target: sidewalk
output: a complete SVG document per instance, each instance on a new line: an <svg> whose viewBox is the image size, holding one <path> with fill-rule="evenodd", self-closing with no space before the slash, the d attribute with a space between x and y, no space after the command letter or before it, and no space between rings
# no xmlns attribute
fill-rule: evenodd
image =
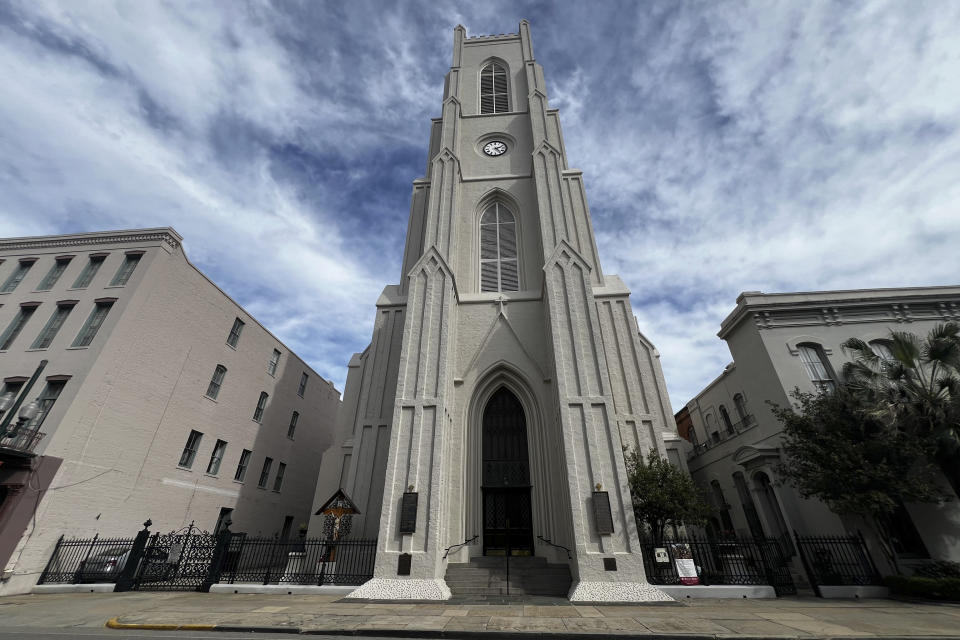
<svg viewBox="0 0 960 640"><path fill-rule="evenodd" d="M794 597L771 600L700 600L670 605L575 606L562 599L536 598L536 604L517 603L505 604L385 604L336 602L341 596L174 593L133 592L118 594L68 594L11 596L0 598L0 618L5 627L30 626L103 626L110 618L120 625L162 625L166 628L191 627L195 630L225 627L320 634L391 635L462 638L484 635L492 638L591 635L666 636L694 638L929 637L960 637L960 605L904 602L889 600L844 601Z"/></svg>

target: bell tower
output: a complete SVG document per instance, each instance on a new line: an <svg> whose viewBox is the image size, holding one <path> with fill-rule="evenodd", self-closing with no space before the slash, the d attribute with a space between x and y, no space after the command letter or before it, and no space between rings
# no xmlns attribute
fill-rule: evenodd
<svg viewBox="0 0 960 640"><path fill-rule="evenodd" d="M534 58L529 23L521 21L518 33L469 38L463 26L455 27L452 66L446 77L441 116L432 122L426 175L414 181L400 284L388 286L380 297L372 344L351 361L339 426L341 441L324 456L317 492L321 500L341 486L362 510L353 528L379 540L374 578L354 591L350 597L381 599L447 599L451 594L444 581L447 564L465 562L475 555L534 555L570 565L572 602L670 600L646 582L623 455L623 446L665 452L675 428L656 350L638 331L624 283L601 269L581 172L568 167L558 113L549 107L542 68Z"/></svg>

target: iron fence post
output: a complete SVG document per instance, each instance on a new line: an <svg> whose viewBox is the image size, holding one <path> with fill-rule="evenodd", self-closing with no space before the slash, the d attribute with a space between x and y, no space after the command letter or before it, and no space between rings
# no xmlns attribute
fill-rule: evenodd
<svg viewBox="0 0 960 640"><path fill-rule="evenodd" d="M822 597L819 586L817 577L813 570L807 557L807 552L800 537L794 529L793 533L802 564L807 575L814 592L817 597Z"/></svg>
<svg viewBox="0 0 960 640"><path fill-rule="evenodd" d="M116 582L114 592L124 592L132 589L150 534L148 527L152 525L152 521L149 518L144 524L144 528L137 533L127 559Z"/></svg>
<svg viewBox="0 0 960 640"><path fill-rule="evenodd" d="M200 586L198 590L202 592L209 592L211 585L219 583L221 576L223 567L233 534L230 532L228 527L224 527L217 536L216 542L211 559L206 578Z"/></svg>

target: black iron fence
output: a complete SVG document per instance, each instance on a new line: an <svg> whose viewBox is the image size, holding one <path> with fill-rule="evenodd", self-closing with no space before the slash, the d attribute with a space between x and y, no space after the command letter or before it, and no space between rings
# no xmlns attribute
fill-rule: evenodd
<svg viewBox="0 0 960 640"><path fill-rule="evenodd" d="M50 559L40 577L39 584L68 583L113 583L127 562L134 542L133 538L71 538L61 536Z"/></svg>
<svg viewBox="0 0 960 640"><path fill-rule="evenodd" d="M234 536L227 550L223 568L220 573L220 582L237 583L312 585L334 584L347 585L360 585L372 577L376 552L376 539L368 540L360 539L326 540L322 539L280 540L269 538L253 538L246 536Z"/></svg>
<svg viewBox="0 0 960 640"><path fill-rule="evenodd" d="M775 538L734 538L712 539L691 536L657 542L649 540L640 541L647 579L651 584L672 585L692 584L715 585L771 585L778 595L789 595L797 593L789 568L789 554Z"/></svg>
<svg viewBox="0 0 960 640"><path fill-rule="evenodd" d="M816 593L820 595L819 586L853 586L882 585L883 581L867 549L863 536L858 531L857 535L839 536L802 536L794 533L803 564Z"/></svg>
<svg viewBox="0 0 960 640"><path fill-rule="evenodd" d="M116 591L141 590L208 591L211 585L222 582L240 583L310 585L338 584L343 585L360 585L372 577L376 553L376 540L324 539L279 540L274 538L256 538L224 531L215 535L196 529L192 523L188 528L166 534L150 534L147 526L134 538L60 538L37 584L74 583L117 583Z"/></svg>

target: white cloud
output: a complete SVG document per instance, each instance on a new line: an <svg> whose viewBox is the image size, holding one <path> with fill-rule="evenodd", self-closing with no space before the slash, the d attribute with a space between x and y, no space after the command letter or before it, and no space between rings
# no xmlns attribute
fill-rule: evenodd
<svg viewBox="0 0 960 640"><path fill-rule="evenodd" d="M25 1L0 5L0 74L5 80L0 123L0 235L173 225L183 234L190 259L341 389L346 362L369 341L374 301L383 285L397 281L411 181L423 173L430 117L439 115L443 76L449 67L453 25L463 23L472 34L513 31L520 18L529 18L553 105L560 107L570 164L584 170L604 269L621 275L632 289L641 329L658 345L675 408L721 372L730 355L715 333L742 290L779 291L954 283L960 195L960 39L954 38L960 5L944 3L685 4L658 2L563 6L493 2L455 7L428 3L385 6L364 0L344 4Z"/></svg>

